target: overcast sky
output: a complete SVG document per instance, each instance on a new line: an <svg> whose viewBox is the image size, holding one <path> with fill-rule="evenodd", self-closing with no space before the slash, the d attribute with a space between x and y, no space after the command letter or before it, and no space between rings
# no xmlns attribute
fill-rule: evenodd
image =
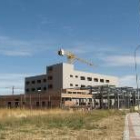
<svg viewBox="0 0 140 140"><path fill-rule="evenodd" d="M109 75L118 76L120 80L120 86L135 86L135 81L134 60L133 56L134 50L140 43L140 22L139 5L138 0L0 0L0 65L1 63L0 72L0 94L10 94L12 89L4 88L13 86L24 89L24 79L26 76L30 76L38 74L42 74L46 72L46 66L49 65L61 62L66 62L66 59L57 55L58 49L63 48L72 52L78 56L94 63L95 67L90 67L85 64L78 62L75 63L75 68L79 70L87 71ZM137 54L138 64L140 64L140 48ZM14 90L17 93L23 92L23 90Z"/></svg>

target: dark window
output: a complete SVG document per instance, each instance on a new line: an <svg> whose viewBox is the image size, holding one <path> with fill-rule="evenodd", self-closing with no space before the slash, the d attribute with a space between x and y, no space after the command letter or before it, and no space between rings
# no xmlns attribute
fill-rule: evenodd
<svg viewBox="0 0 140 140"><path fill-rule="evenodd" d="M85 77L83 76L79 77L82 79L80 80L85 80Z"/></svg>
<svg viewBox="0 0 140 140"><path fill-rule="evenodd" d="M92 81L92 78L91 77L87 77L88 82L89 81Z"/></svg>
<svg viewBox="0 0 140 140"><path fill-rule="evenodd" d="M53 87L52 83L51 85L50 83L48 86L48 89L52 89Z"/></svg>
<svg viewBox="0 0 140 140"><path fill-rule="evenodd" d="M70 75L70 77L73 77L73 75Z"/></svg>
<svg viewBox="0 0 140 140"><path fill-rule="evenodd" d="M38 86L37 91L41 91L41 87L39 87Z"/></svg>
<svg viewBox="0 0 140 140"><path fill-rule="evenodd" d="M43 79L43 82L46 82L46 79Z"/></svg>
<svg viewBox="0 0 140 140"><path fill-rule="evenodd" d="M111 81L107 80L106 79L106 83L109 83Z"/></svg>
<svg viewBox="0 0 140 140"><path fill-rule="evenodd" d="M104 80L105 79L100 79L100 83L101 81L103 84Z"/></svg>
<svg viewBox="0 0 140 140"><path fill-rule="evenodd" d="M48 76L48 80L52 80L54 78L52 76Z"/></svg>
<svg viewBox="0 0 140 140"><path fill-rule="evenodd" d="M32 91L35 91L35 88L32 88Z"/></svg>
<svg viewBox="0 0 140 140"><path fill-rule="evenodd" d="M42 107L45 107L46 106L46 102L44 101L42 101Z"/></svg>
<svg viewBox="0 0 140 140"><path fill-rule="evenodd" d="M70 85L71 86L73 86L72 82Z"/></svg>
<svg viewBox="0 0 140 140"><path fill-rule="evenodd" d="M26 92L29 92L29 89L26 89Z"/></svg>
<svg viewBox="0 0 140 140"><path fill-rule="evenodd" d="M12 107L12 103L10 102L8 102L8 108L11 108Z"/></svg>
<svg viewBox="0 0 140 140"><path fill-rule="evenodd" d="M28 81L26 81L26 85L29 85L31 83Z"/></svg>
<svg viewBox="0 0 140 140"><path fill-rule="evenodd" d="M94 82L98 82L98 78L94 78Z"/></svg>
<svg viewBox="0 0 140 140"><path fill-rule="evenodd" d="M39 102L36 102L36 107L39 107Z"/></svg>
<svg viewBox="0 0 140 140"><path fill-rule="evenodd" d="M81 85L81 87L85 87L85 85Z"/></svg>
<svg viewBox="0 0 140 140"><path fill-rule="evenodd" d="M35 84L35 81L32 81L32 84Z"/></svg>
<svg viewBox="0 0 140 140"><path fill-rule="evenodd" d="M80 105L86 105L86 103L84 102L79 103ZM78 104L78 103L77 104Z"/></svg>
<svg viewBox="0 0 140 140"><path fill-rule="evenodd" d="M19 107L19 102L15 102L15 106L16 108Z"/></svg>
<svg viewBox="0 0 140 140"><path fill-rule="evenodd" d="M92 102L92 100L93 99L89 98L89 102Z"/></svg>
<svg viewBox="0 0 140 140"><path fill-rule="evenodd" d="M75 77L76 78L78 78L77 74Z"/></svg>
<svg viewBox="0 0 140 140"><path fill-rule="evenodd" d="M53 67L51 66L47 68L48 73L49 72L53 71Z"/></svg>
<svg viewBox="0 0 140 140"><path fill-rule="evenodd" d="M41 83L41 80L37 80L37 83Z"/></svg>
<svg viewBox="0 0 140 140"><path fill-rule="evenodd" d="M77 87L78 87L78 84L74 85Z"/></svg>
<svg viewBox="0 0 140 140"><path fill-rule="evenodd" d="M45 91L48 89L45 87L42 89Z"/></svg>

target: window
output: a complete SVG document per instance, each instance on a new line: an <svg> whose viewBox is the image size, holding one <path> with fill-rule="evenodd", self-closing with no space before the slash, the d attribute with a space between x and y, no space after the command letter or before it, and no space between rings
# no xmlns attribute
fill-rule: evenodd
<svg viewBox="0 0 140 140"><path fill-rule="evenodd" d="M74 75L70 75L71 79L73 76Z"/></svg>
<svg viewBox="0 0 140 140"><path fill-rule="evenodd" d="M85 87L85 85L81 85L81 87Z"/></svg>
<svg viewBox="0 0 140 140"><path fill-rule="evenodd" d="M45 87L42 89L45 91L48 89Z"/></svg>
<svg viewBox="0 0 140 140"><path fill-rule="evenodd" d="M26 92L29 92L29 89L26 89Z"/></svg>
<svg viewBox="0 0 140 140"><path fill-rule="evenodd" d="M26 85L29 85L31 83L28 81L26 81Z"/></svg>
<svg viewBox="0 0 140 140"><path fill-rule="evenodd" d="M70 85L71 86L73 86L72 82Z"/></svg>
<svg viewBox="0 0 140 140"><path fill-rule="evenodd" d="M106 83L109 83L111 81L107 80L106 79Z"/></svg>
<svg viewBox="0 0 140 140"><path fill-rule="evenodd" d="M48 73L49 72L53 71L53 67L51 66L47 68Z"/></svg>
<svg viewBox="0 0 140 140"><path fill-rule="evenodd" d="M103 84L104 80L105 79L100 79L100 83L101 81Z"/></svg>
<svg viewBox="0 0 140 140"><path fill-rule="evenodd" d="M77 74L75 77L76 78L78 78Z"/></svg>
<svg viewBox="0 0 140 140"><path fill-rule="evenodd" d="M48 86L48 89L52 89L53 87L52 83L51 85L50 83Z"/></svg>
<svg viewBox="0 0 140 140"><path fill-rule="evenodd" d="M41 87L39 87L38 86L37 91L41 91Z"/></svg>
<svg viewBox="0 0 140 140"><path fill-rule="evenodd" d="M78 84L74 85L77 87L78 87Z"/></svg>
<svg viewBox="0 0 140 140"><path fill-rule="evenodd" d="M8 102L8 108L11 108L12 107L12 103L10 102Z"/></svg>
<svg viewBox="0 0 140 140"><path fill-rule="evenodd" d="M79 77L82 79L80 80L85 80L85 77L83 76Z"/></svg>
<svg viewBox="0 0 140 140"><path fill-rule="evenodd" d="M44 101L42 101L42 107L45 107L46 106L46 102Z"/></svg>
<svg viewBox="0 0 140 140"><path fill-rule="evenodd" d="M43 82L46 82L46 79L43 79Z"/></svg>
<svg viewBox="0 0 140 140"><path fill-rule="evenodd" d="M91 77L87 77L88 82L89 81L92 81L92 78Z"/></svg>
<svg viewBox="0 0 140 140"><path fill-rule="evenodd" d="M52 76L48 76L48 80L52 80L54 78Z"/></svg>
<svg viewBox="0 0 140 140"><path fill-rule="evenodd" d="M32 84L35 84L35 81L32 81Z"/></svg>
<svg viewBox="0 0 140 140"><path fill-rule="evenodd" d="M15 102L15 106L16 108L19 107L19 102Z"/></svg>
<svg viewBox="0 0 140 140"><path fill-rule="evenodd" d="M94 78L94 82L98 82L98 78Z"/></svg>
<svg viewBox="0 0 140 140"><path fill-rule="evenodd" d="M41 83L41 80L37 80L37 83Z"/></svg>
<svg viewBox="0 0 140 140"><path fill-rule="evenodd" d="M35 88L30 89L33 91L35 91Z"/></svg>
<svg viewBox="0 0 140 140"><path fill-rule="evenodd" d="M36 102L36 107L39 107L39 102Z"/></svg>

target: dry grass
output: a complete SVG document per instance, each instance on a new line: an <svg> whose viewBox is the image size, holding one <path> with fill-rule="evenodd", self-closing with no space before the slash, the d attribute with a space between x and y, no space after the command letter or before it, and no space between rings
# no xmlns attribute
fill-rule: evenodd
<svg viewBox="0 0 140 140"><path fill-rule="evenodd" d="M100 110L95 110L91 112L70 111L66 111L58 109L50 110L21 110L19 109L15 110L1 109L0 112L0 140L2 139L7 140L121 140L122 138L123 131L124 125L124 113L119 111L112 110L108 111Z"/></svg>

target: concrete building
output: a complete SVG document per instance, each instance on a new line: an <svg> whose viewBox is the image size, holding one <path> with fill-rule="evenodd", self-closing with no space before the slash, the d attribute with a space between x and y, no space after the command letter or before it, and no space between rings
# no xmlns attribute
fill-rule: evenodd
<svg viewBox="0 0 140 140"><path fill-rule="evenodd" d="M73 106L73 107L86 106L95 107L95 100L91 91L91 90L92 89L87 87L92 87L102 85L100 86L108 85L112 85L117 86L118 84L118 78L116 77L104 75L85 72L75 70L73 65L72 64L62 63L58 63L60 64L55 64L47 67L46 70L46 74L29 77L25 77L25 94L19 95L0 96L0 107L11 107L9 108L16 107L38 108L46 108L61 107L61 108Z"/></svg>
<svg viewBox="0 0 140 140"><path fill-rule="evenodd" d="M81 88L88 87L98 85L113 85L117 86L118 84L118 79L117 77L104 75L91 73L86 72L78 71L74 69L74 65L65 63L61 63L59 64L55 64L47 67L46 69L46 73L47 74L30 77L25 78L25 92L26 94L31 93L44 92L54 90L56 90L76 88L76 89Z"/></svg>

